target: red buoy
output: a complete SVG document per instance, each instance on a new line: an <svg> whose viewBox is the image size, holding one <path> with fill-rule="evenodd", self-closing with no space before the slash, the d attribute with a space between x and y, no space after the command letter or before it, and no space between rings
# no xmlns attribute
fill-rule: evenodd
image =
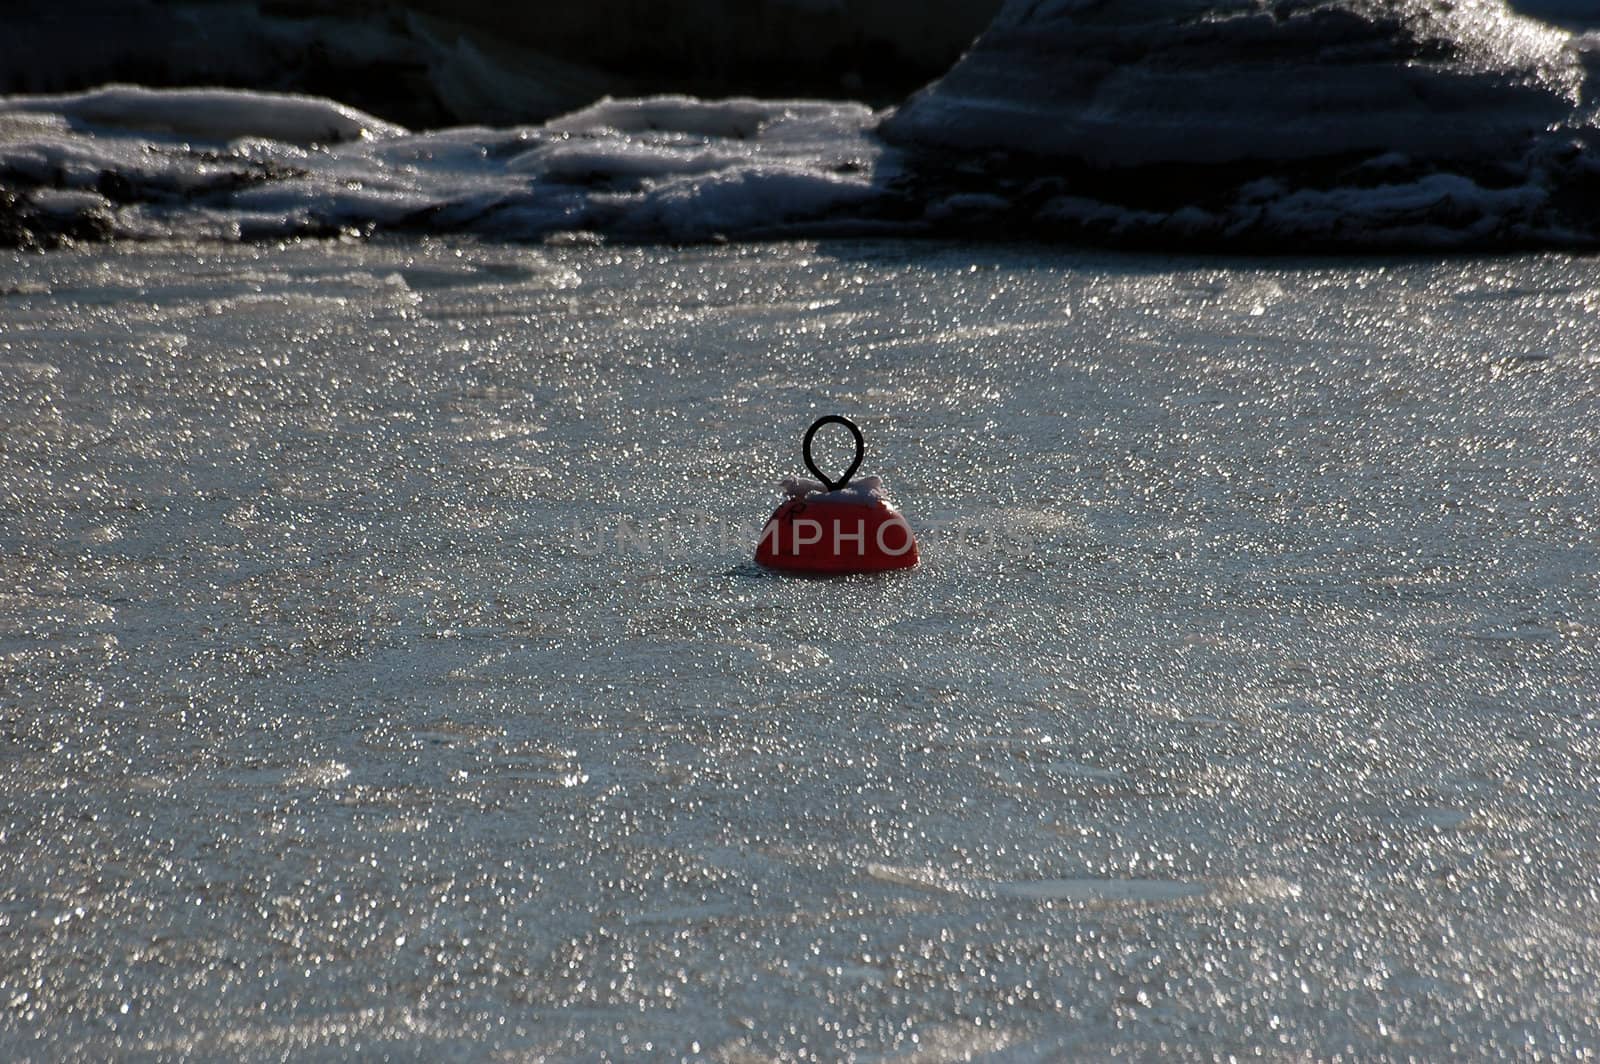
<svg viewBox="0 0 1600 1064"><path fill-rule="evenodd" d="M904 517L884 500L881 479L871 476L851 485L848 480L859 466L864 453L864 440L858 428L847 419L832 414L815 422L807 432L802 446L806 464L821 484L792 478L784 482L789 495L768 520L757 545L755 560L761 565L783 571L821 575L883 572L911 568L919 561L916 537ZM856 441L856 457L841 479L833 482L818 470L811 456L811 442L818 429L833 422L848 427Z"/></svg>

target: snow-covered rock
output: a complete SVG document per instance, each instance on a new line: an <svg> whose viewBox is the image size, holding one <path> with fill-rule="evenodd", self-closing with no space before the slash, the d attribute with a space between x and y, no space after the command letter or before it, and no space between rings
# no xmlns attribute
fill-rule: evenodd
<svg viewBox="0 0 1600 1064"><path fill-rule="evenodd" d="M917 146L973 153L996 151L1118 168L1165 163L1217 164L1256 160L1268 163L1402 151L1413 157L1479 158L1518 150L1527 137L1573 120L1585 76L1564 32L1512 13L1501 0L1009 0L993 25L950 72L899 108L883 127L890 139Z"/></svg>
<svg viewBox="0 0 1600 1064"><path fill-rule="evenodd" d="M1592 84L1599 66L1592 40L1512 12L1502 0L1009 0L991 28L949 73L905 102L880 127L885 138L912 151L932 220L940 227L1125 243L1272 249L1591 245L1600 229L1594 194L1600 166ZM995 195L1013 206L997 213Z"/></svg>

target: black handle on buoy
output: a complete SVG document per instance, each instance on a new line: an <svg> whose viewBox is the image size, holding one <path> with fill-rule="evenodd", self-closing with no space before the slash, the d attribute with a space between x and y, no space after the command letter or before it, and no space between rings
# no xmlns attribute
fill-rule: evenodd
<svg viewBox="0 0 1600 1064"><path fill-rule="evenodd" d="M803 455L806 466L829 491L838 491L848 485L850 479L859 467L864 455L864 438L859 428L849 419L839 415L827 415L815 421L806 432L803 442ZM819 470L813 459L811 451L814 436L821 427L831 423L835 423L845 426L854 438L856 450L854 459L839 480L833 481Z"/></svg>

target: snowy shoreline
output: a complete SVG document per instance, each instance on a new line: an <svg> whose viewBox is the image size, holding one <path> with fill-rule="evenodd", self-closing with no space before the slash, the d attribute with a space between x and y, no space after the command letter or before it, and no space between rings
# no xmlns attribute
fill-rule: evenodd
<svg viewBox="0 0 1600 1064"><path fill-rule="evenodd" d="M509 241L695 242L870 235L1038 240L1247 252L1590 248L1600 245L1600 140L1590 88L1596 41L1512 15L1500 0L1468 0L1447 13L1412 0L1358 6L1351 0L1283 0L1268 13L1243 0L1140 0L1094 7L1050 0L1007 4L994 26L948 75L891 112L847 102L665 96L602 101L539 125L411 131L324 98L227 89L156 90L127 85L56 96L0 97L0 245L42 249L73 241L125 239L246 240L449 233Z"/></svg>
<svg viewBox="0 0 1600 1064"><path fill-rule="evenodd" d="M875 131L881 115L863 106L815 101L704 101L681 97L606 102L539 127L467 128L413 134L327 101L256 93L151 91L128 87L68 98L0 100L0 244L33 249L105 240L273 241L287 239L457 234L502 241L693 243L869 235L1084 243L1135 248L1270 252L1591 248L1600 243L1600 222L1583 192L1600 181L1592 140L1529 139L1513 170L1500 161L1450 166L1398 154L1277 164L1265 177L1249 166L1092 168L989 155L980 167L885 142Z"/></svg>

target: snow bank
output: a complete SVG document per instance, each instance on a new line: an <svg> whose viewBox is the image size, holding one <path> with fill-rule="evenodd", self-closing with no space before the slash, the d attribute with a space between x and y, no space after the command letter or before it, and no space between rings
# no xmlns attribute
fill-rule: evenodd
<svg viewBox="0 0 1600 1064"><path fill-rule="evenodd" d="M410 132L324 99L230 90L161 91L117 86L85 94L0 98L0 243L48 243L57 236L271 238L381 232L466 232L499 239L561 238L690 241L875 233L1098 241L1119 244L1270 250L1595 246L1600 239L1600 133L1593 116L1600 41L1514 15L1498 0L1010 0L992 28L948 75L884 118L861 104L672 96L603 100L540 125Z"/></svg>
<svg viewBox="0 0 1600 1064"><path fill-rule="evenodd" d="M895 154L868 133L878 116L862 105L796 101L704 101L683 97L606 100L542 126L495 129L473 127L416 134L328 101L278 94L220 90L152 90L118 86L83 94L0 98L0 185L21 194L21 215L42 223L61 214L62 192L95 192L96 213L112 235L143 237L199 235L256 239L354 231L470 232L504 239L537 239L563 230L587 230L627 239L693 241L829 229L882 214Z"/></svg>

